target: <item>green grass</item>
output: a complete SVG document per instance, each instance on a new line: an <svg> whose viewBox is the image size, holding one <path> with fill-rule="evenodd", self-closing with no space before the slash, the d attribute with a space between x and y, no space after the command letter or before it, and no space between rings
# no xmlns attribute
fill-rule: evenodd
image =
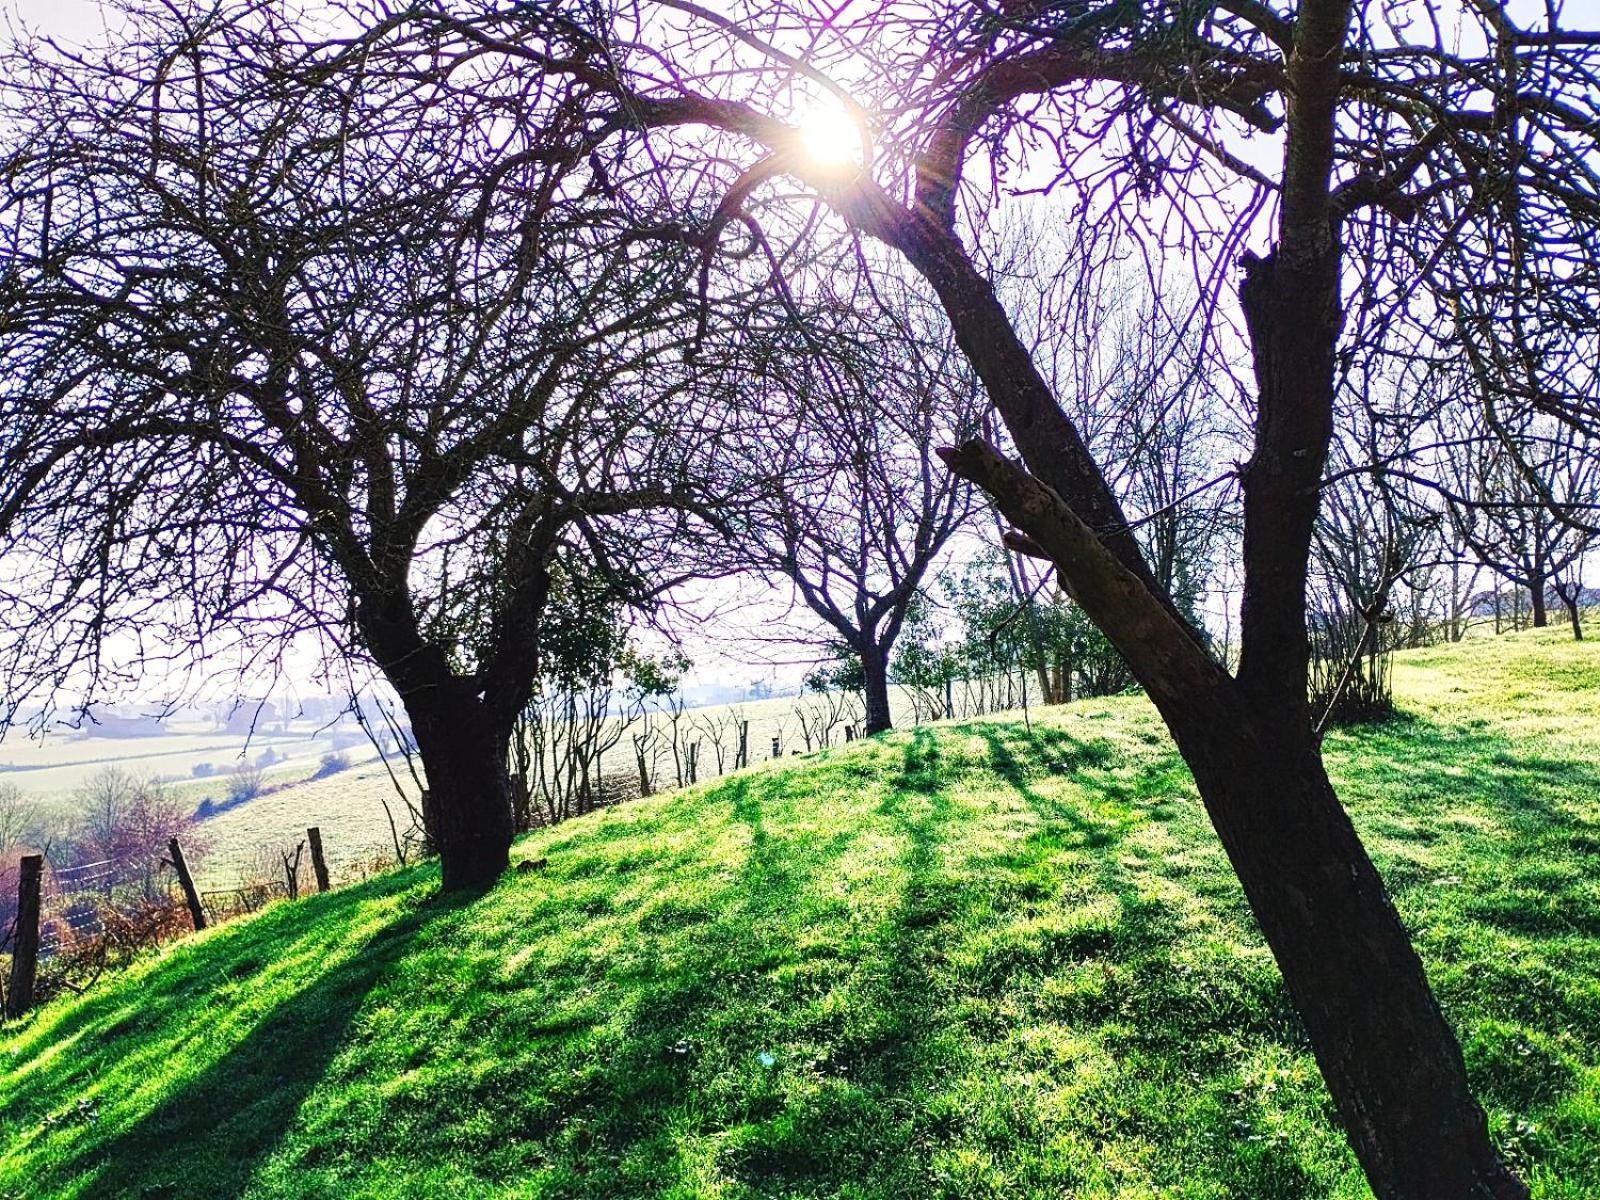
<svg viewBox="0 0 1600 1200"><path fill-rule="evenodd" d="M425 868L298 903L185 942L0 1038L0 1196L283 1197L895 1196L1364 1197L1296 1020L1182 768L1148 706L1130 698L1076 705L1041 720L920 729L585 818L527 839L518 854L548 862L471 903L437 898ZM1538 634L1412 654L1398 672L1405 718L1329 739L1335 773L1423 954L1501 1143L1543 1198L1600 1195L1600 651Z"/></svg>

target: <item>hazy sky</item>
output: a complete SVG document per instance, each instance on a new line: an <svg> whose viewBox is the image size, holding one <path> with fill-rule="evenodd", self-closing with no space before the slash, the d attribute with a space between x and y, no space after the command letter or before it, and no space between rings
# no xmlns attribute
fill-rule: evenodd
<svg viewBox="0 0 1600 1200"><path fill-rule="evenodd" d="M0 10L10 15L20 16L25 25L40 32L63 38L77 39L92 33L103 25L100 5L92 0L0 0Z"/></svg>

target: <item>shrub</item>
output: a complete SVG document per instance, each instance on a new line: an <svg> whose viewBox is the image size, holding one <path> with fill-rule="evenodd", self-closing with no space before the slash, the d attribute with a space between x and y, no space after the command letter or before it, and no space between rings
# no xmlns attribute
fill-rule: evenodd
<svg viewBox="0 0 1600 1200"><path fill-rule="evenodd" d="M317 779L326 778L346 770L351 766L349 756L339 751L333 751L323 755L312 778Z"/></svg>
<svg viewBox="0 0 1600 1200"><path fill-rule="evenodd" d="M234 770L227 780L227 801L231 804L237 804L253 799L261 794L264 786L264 772L260 765L244 764Z"/></svg>

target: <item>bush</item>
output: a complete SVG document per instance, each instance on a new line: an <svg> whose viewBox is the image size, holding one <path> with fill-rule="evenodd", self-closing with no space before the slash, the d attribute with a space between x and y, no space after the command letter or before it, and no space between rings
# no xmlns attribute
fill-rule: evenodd
<svg viewBox="0 0 1600 1200"><path fill-rule="evenodd" d="M348 756L340 751L333 751L323 755L315 772L311 778L316 779L322 779L347 770L351 764Z"/></svg>
<svg viewBox="0 0 1600 1200"><path fill-rule="evenodd" d="M227 779L227 801L231 804L237 804L253 799L261 794L264 786L264 773L260 765L244 764L237 768Z"/></svg>

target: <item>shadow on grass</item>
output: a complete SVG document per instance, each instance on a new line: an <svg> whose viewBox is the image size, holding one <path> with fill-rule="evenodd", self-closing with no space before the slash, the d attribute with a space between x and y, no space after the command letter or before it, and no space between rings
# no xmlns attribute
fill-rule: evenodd
<svg viewBox="0 0 1600 1200"><path fill-rule="evenodd" d="M396 966L419 931L474 899L435 896L388 923L361 944L339 946L345 956L265 1012L247 1034L194 1076L176 1081L156 1105L120 1130L101 1138L92 1126L54 1173L54 1183L72 1182L86 1196L237 1198L249 1188L254 1174L290 1130L303 1101L324 1077L366 995ZM205 1002L189 992L232 982L246 988L267 965L268 947L281 951L284 919L341 926L373 892L354 889L327 897L318 907L296 906L238 937L212 939L154 973L139 1012L115 1014L105 1028L89 1030L99 1046L143 1033L166 1034L168 1053L180 1055L207 1036L203 1017L187 1030L161 1030L163 1018L191 1003L203 1011Z"/></svg>

